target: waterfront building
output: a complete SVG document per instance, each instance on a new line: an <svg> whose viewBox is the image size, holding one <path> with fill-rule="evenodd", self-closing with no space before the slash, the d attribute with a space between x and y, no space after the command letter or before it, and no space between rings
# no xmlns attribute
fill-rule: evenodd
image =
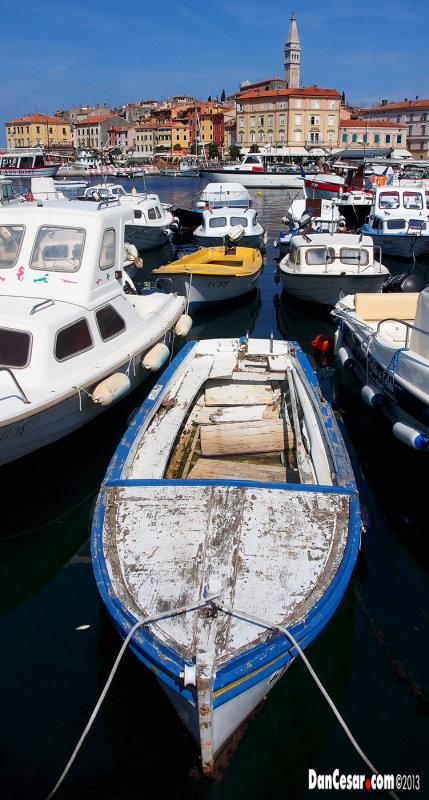
<svg viewBox="0 0 429 800"><path fill-rule="evenodd" d="M389 102L385 99L378 105L368 108L361 108L360 112L363 119L394 122L406 128L406 143L404 140L404 146L414 159L421 160L429 160L429 99L421 99L417 97L413 100L406 99L400 102Z"/></svg>
<svg viewBox="0 0 429 800"><path fill-rule="evenodd" d="M67 146L71 145L71 125L67 120L37 112L33 114L28 114L22 117L5 123L5 132L6 144L8 149L40 146L45 148L49 151L58 145Z"/></svg>
<svg viewBox="0 0 429 800"><path fill-rule="evenodd" d="M405 125L385 120L364 120L344 116L346 111L342 109L340 123L340 149L345 157L364 157L386 156L392 154L401 155L405 151L407 136L407 129Z"/></svg>
<svg viewBox="0 0 429 800"><path fill-rule="evenodd" d="M94 116L88 117L75 123L73 131L73 143L76 149L82 148L87 149L101 149L109 146L109 130L116 125L123 126L125 121L122 116L107 114L106 115Z"/></svg>

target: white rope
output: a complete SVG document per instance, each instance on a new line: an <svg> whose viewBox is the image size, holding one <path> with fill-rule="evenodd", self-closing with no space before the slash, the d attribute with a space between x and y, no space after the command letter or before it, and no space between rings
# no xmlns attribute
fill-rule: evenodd
<svg viewBox="0 0 429 800"><path fill-rule="evenodd" d="M151 622L155 622L168 617L178 615L190 611L195 610L206 605L218 596L218 594L214 594L203 599L191 605L168 610L157 615L149 616L137 622L130 630L122 645L102 692L96 704L88 722L72 754L55 786L47 797L47 800L50 800L59 788L71 767L93 723L105 697L124 654L132 637L138 628Z"/></svg>
<svg viewBox="0 0 429 800"><path fill-rule="evenodd" d="M323 685L317 676L310 663L298 643L288 629L281 625L273 624L244 612L221 606L216 603L215 607L233 616L239 617L246 621L254 623L268 629L276 629L286 635L296 649L314 680L328 703L343 729L358 753L369 768L375 775L380 774L367 757L358 744ZM391 790L386 790L395 800L399 800L398 796Z"/></svg>

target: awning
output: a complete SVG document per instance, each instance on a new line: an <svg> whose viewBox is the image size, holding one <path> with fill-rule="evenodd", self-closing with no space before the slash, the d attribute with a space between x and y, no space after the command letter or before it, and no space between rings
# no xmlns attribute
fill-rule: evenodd
<svg viewBox="0 0 429 800"><path fill-rule="evenodd" d="M320 148L314 148L310 149L309 154L315 156L324 156L327 154L325 150L323 148L319 147Z"/></svg>
<svg viewBox="0 0 429 800"><path fill-rule="evenodd" d="M407 150L403 149L394 149L390 157L391 159L400 158L413 158L412 154Z"/></svg>

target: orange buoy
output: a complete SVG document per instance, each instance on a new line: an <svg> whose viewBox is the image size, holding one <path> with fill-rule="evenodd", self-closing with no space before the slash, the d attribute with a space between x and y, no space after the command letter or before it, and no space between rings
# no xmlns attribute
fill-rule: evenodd
<svg viewBox="0 0 429 800"><path fill-rule="evenodd" d="M324 353L333 351L334 345L334 339L327 335L323 334L319 334L313 339L312 344L313 348L319 352Z"/></svg>

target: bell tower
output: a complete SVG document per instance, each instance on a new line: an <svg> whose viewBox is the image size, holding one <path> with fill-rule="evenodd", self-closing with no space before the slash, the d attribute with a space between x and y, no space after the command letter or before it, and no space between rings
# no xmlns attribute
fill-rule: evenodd
<svg viewBox="0 0 429 800"><path fill-rule="evenodd" d="M295 12L292 10L290 25L284 51L285 55L284 72L284 77L288 88L299 88L300 84L300 59L301 47L298 35L295 16Z"/></svg>

